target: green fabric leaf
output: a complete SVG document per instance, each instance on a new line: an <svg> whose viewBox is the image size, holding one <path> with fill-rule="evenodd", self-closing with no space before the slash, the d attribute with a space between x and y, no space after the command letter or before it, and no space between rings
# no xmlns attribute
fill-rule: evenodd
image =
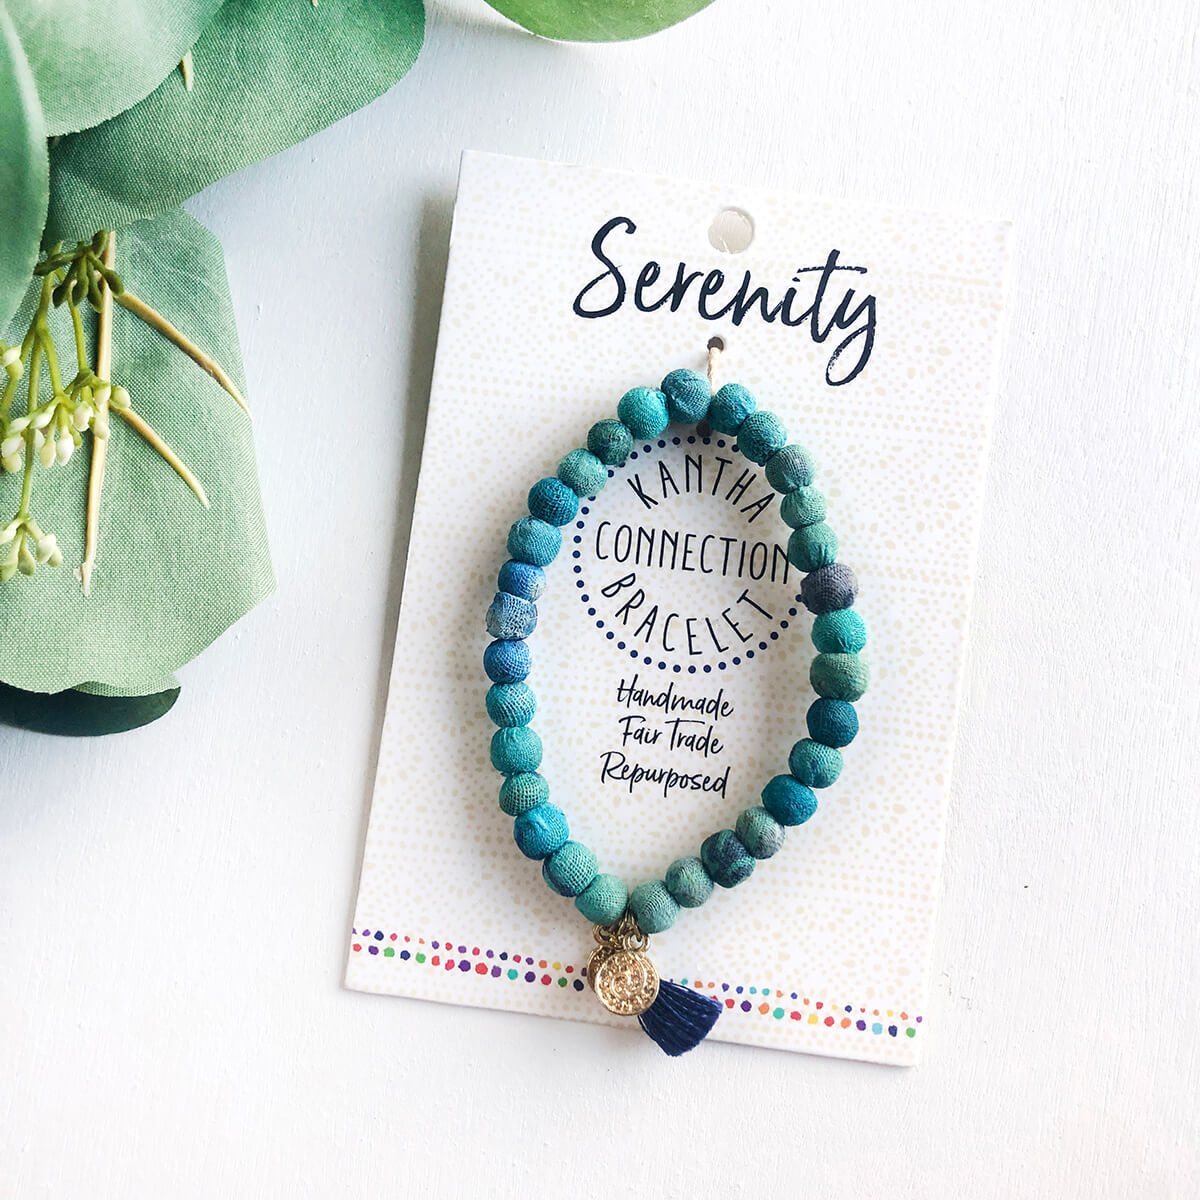
<svg viewBox="0 0 1200 1200"><path fill-rule="evenodd" d="M602 42L635 39L653 34L687 18L709 5L713 0L487 0L491 6L512 20L534 33L550 39L586 42Z"/></svg>
<svg viewBox="0 0 1200 1200"><path fill-rule="evenodd" d="M9 11L26 49L51 136L76 131L104 121L143 99L175 68L219 8L220 0L6 0Z"/></svg>
<svg viewBox="0 0 1200 1200"><path fill-rule="evenodd" d="M48 240L89 237L98 228L112 228L167 210L221 177L286 148L370 102L399 80L415 62L424 34L424 12L422 0L339 0L314 6L306 0L228 0L193 49L194 91L186 92L181 76L172 74L145 101L101 126L61 140L52 150L52 190Z"/></svg>
<svg viewBox="0 0 1200 1200"><path fill-rule="evenodd" d="M0 722L36 732L67 736L97 736L127 731L151 723L171 709L179 695L179 686L144 696L108 696L73 690L50 694L25 691L0 683Z"/></svg>
<svg viewBox="0 0 1200 1200"><path fill-rule="evenodd" d="M0 586L0 681L21 689L53 693L88 683L90 691L149 693L163 690L164 678L189 661L274 588L255 466L251 422L232 398L173 344L119 307L114 314L112 378L127 387L134 407L201 481L213 506L206 511L167 463L117 413L112 414L98 553L90 597L84 597L74 572L84 552L84 508L92 444L91 434L66 465L35 469L31 513L44 532L56 534L64 559L61 567L40 566L31 579L18 574ZM221 249L215 237L181 210L124 229L116 238L116 265L128 289L159 312L226 369L240 389L245 387ZM65 308L51 311L51 324L65 373L74 372L73 341ZM0 524L6 523L19 507L20 473L0 475ZM33 309L31 296L7 336L19 339ZM21 412L23 390L13 410Z"/></svg>
<svg viewBox="0 0 1200 1200"><path fill-rule="evenodd" d="M6 326L24 295L37 255L48 202L48 165L45 127L34 81L23 47L5 10L0 3L0 327Z"/></svg>

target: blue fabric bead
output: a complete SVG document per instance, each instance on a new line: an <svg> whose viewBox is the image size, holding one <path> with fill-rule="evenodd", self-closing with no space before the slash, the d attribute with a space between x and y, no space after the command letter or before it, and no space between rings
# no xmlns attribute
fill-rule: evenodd
<svg viewBox="0 0 1200 1200"><path fill-rule="evenodd" d="M498 590L531 602L536 602L544 593L546 586L546 578L542 569L533 564L509 560L501 567L497 582Z"/></svg>
<svg viewBox="0 0 1200 1200"><path fill-rule="evenodd" d="M589 450L577 449L570 452L560 461L557 472L558 478L565 484L580 498L593 496L603 489L608 479L608 468Z"/></svg>
<svg viewBox="0 0 1200 1200"><path fill-rule="evenodd" d="M728 435L736 435L747 416L756 410L757 404L755 397L744 387L735 383L724 384L712 397L708 411L708 421L714 431Z"/></svg>
<svg viewBox="0 0 1200 1200"><path fill-rule="evenodd" d="M655 934L670 928L678 918L680 909L662 881L653 880L644 882L635 887L630 895L628 905L642 932L646 934Z"/></svg>
<svg viewBox="0 0 1200 1200"><path fill-rule="evenodd" d="M739 449L746 458L761 466L787 443L787 431L778 417L768 411L757 411L747 416L739 430L737 439Z"/></svg>
<svg viewBox="0 0 1200 1200"><path fill-rule="evenodd" d="M633 435L629 428L620 420L610 418L597 421L589 431L587 437L587 450L607 466L618 466L625 462L633 448Z"/></svg>
<svg viewBox="0 0 1200 1200"><path fill-rule="evenodd" d="M522 640L535 630L537 622L537 609L531 602L503 592L497 592L486 614L486 627L489 634L495 639L507 641Z"/></svg>
<svg viewBox="0 0 1200 1200"><path fill-rule="evenodd" d="M517 846L524 855L532 859L543 859L556 851L565 844L569 836L567 820L561 810L550 804L541 804L521 814L514 820L513 835Z"/></svg>
<svg viewBox="0 0 1200 1200"><path fill-rule="evenodd" d="M514 683L523 681L529 674L531 667L531 653L525 641L494 641L485 648L483 659L485 672L490 680L496 683Z"/></svg>
<svg viewBox="0 0 1200 1200"><path fill-rule="evenodd" d="M796 444L788 444L779 449L765 462L765 475L770 486L779 493L788 494L811 484L815 469L812 458L804 448Z"/></svg>
<svg viewBox="0 0 1200 1200"><path fill-rule="evenodd" d="M803 572L810 572L835 561L839 545L837 537L832 528L824 522L795 528L789 538L787 549L787 556L790 562Z"/></svg>
<svg viewBox="0 0 1200 1200"><path fill-rule="evenodd" d="M499 808L510 817L516 817L548 801L550 792L548 782L539 774L530 772L513 775L506 778L501 785L499 795Z"/></svg>
<svg viewBox="0 0 1200 1200"><path fill-rule="evenodd" d="M812 788L822 788L832 785L841 773L843 761L840 751L810 739L802 739L793 746L789 759L789 767L792 774L799 783Z"/></svg>
<svg viewBox="0 0 1200 1200"><path fill-rule="evenodd" d="M725 829L711 835L702 842L700 857L706 871L716 884L724 888L731 888L741 883L753 873L755 860L732 830Z"/></svg>
<svg viewBox="0 0 1200 1200"><path fill-rule="evenodd" d="M666 398L657 388L637 387L627 392L618 403L618 418L628 427L635 438L642 439L658 438L670 424Z"/></svg>
<svg viewBox="0 0 1200 1200"><path fill-rule="evenodd" d="M815 741L830 747L841 748L850 744L858 733L859 723L853 704L843 700L820 697L809 707L806 719L809 736Z"/></svg>
<svg viewBox="0 0 1200 1200"><path fill-rule="evenodd" d="M779 775L770 780L761 793L763 808L783 826L796 826L804 823L814 814L818 806L818 801L811 788L801 783L790 775Z"/></svg>
<svg viewBox="0 0 1200 1200"><path fill-rule="evenodd" d="M699 858L691 856L675 860L668 869L665 875L665 884L672 897L681 907L692 908L699 907L709 899L715 886Z"/></svg>
<svg viewBox="0 0 1200 1200"><path fill-rule="evenodd" d="M745 809L739 816L735 826L735 831L738 838L755 859L762 860L773 856L782 847L786 832L782 824L775 819L764 807L756 806Z"/></svg>
<svg viewBox="0 0 1200 1200"><path fill-rule="evenodd" d="M501 727L515 727L527 725L536 712L536 699L534 693L524 682L518 683L493 685L487 693L485 701L488 714L493 723Z"/></svg>
<svg viewBox="0 0 1200 1200"><path fill-rule="evenodd" d="M545 566L552 562L561 547L562 536L558 529L542 520L531 516L519 520L511 526L507 541L507 551L513 559L541 567Z"/></svg>
<svg viewBox="0 0 1200 1200"><path fill-rule="evenodd" d="M590 883L575 899L575 906L584 918L593 924L610 925L619 920L626 910L628 899L628 891L624 882L618 877L608 874L597 874Z"/></svg>
<svg viewBox="0 0 1200 1200"><path fill-rule="evenodd" d="M669 373L662 382L661 391L666 397L668 413L671 421L679 424L692 425L704 419L711 399L711 385L706 375L688 369L678 369Z"/></svg>
<svg viewBox="0 0 1200 1200"><path fill-rule="evenodd" d="M811 635L814 646L820 653L838 653L857 654L866 646L867 632L865 622L854 609L841 609L818 616L813 622Z"/></svg>
<svg viewBox="0 0 1200 1200"><path fill-rule="evenodd" d="M575 519L578 511L578 498L570 488L555 476L541 479L528 492L528 506L532 516L541 520L552 526L560 527Z"/></svg>
<svg viewBox="0 0 1200 1200"><path fill-rule="evenodd" d="M804 486L784 496L780 507L781 515L786 524L794 528L811 525L824 521L827 513L827 501L823 493L814 487Z"/></svg>
<svg viewBox="0 0 1200 1200"><path fill-rule="evenodd" d="M497 729L491 740L490 756L493 767L505 775L536 771L542 760L542 743L537 733L527 726Z"/></svg>
<svg viewBox="0 0 1200 1200"><path fill-rule="evenodd" d="M581 843L568 840L557 850L544 859L542 867L543 878L549 887L560 895L574 898L584 891L597 876L597 861L593 852Z"/></svg>
<svg viewBox="0 0 1200 1200"><path fill-rule="evenodd" d="M844 563L837 562L819 568L804 577L801 583L800 592L802 600L809 611L817 615L851 607L854 603L858 590L858 583L854 571Z"/></svg>

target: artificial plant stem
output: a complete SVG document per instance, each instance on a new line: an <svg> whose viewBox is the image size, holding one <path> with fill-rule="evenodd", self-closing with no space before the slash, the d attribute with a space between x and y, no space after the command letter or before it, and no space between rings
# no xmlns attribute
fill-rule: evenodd
<svg viewBox="0 0 1200 1200"><path fill-rule="evenodd" d="M116 297L116 302L155 329L171 341L213 378L231 395L249 416L250 411L246 402L232 381L221 367L199 349L159 313L126 290Z"/></svg>
<svg viewBox="0 0 1200 1200"><path fill-rule="evenodd" d="M93 434L86 509L84 557L77 572L85 596L90 596L92 574L98 549L100 504L105 478L108 437L98 438ZM101 380L109 381L111 366L113 303L112 290L102 277L100 283L102 302L97 325L96 373ZM103 261L111 270L115 261L115 232L110 232L103 253ZM106 423L109 416L109 401L105 399L97 403L96 419ZM81 330L77 309L72 304L72 314ZM82 362L81 371L87 363Z"/></svg>
<svg viewBox="0 0 1200 1200"><path fill-rule="evenodd" d="M78 372L83 373L89 369L86 352L85 337L80 313L78 308L69 297L67 302L73 325L75 343L77 355ZM106 286L101 280L101 288Z"/></svg>
<svg viewBox="0 0 1200 1200"><path fill-rule="evenodd" d="M199 482L155 431L131 408L113 410L124 419L171 465L194 493L205 508L211 507L203 488Z"/></svg>

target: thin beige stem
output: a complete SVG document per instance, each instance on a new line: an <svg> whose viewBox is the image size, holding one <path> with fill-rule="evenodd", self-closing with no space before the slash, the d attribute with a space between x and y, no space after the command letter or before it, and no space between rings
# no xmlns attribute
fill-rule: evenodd
<svg viewBox="0 0 1200 1200"><path fill-rule="evenodd" d="M86 508L85 542L84 557L77 572L85 596L90 596L92 575L98 550L100 505L105 479L108 437L98 438L93 435ZM101 277L99 282L102 298L102 306L98 317L97 334L96 373L101 380L109 380L111 371L113 300L112 291ZM111 269L115 262L115 233L110 231L103 257L104 264ZM96 406L96 418L106 423L109 416L108 399Z"/></svg>
<svg viewBox="0 0 1200 1200"><path fill-rule="evenodd" d="M201 484L156 432L147 424L143 418L130 408L113 410L130 424L176 471L194 493L205 508L210 507L208 499Z"/></svg>
<svg viewBox="0 0 1200 1200"><path fill-rule="evenodd" d="M237 402L249 416L250 412L247 404L234 384L221 367L199 349L159 313L126 290L116 297L116 302L155 329L172 342L221 385Z"/></svg>

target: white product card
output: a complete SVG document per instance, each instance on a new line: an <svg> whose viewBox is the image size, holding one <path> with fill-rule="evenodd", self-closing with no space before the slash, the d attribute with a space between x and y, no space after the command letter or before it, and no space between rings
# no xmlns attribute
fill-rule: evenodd
<svg viewBox="0 0 1200 1200"><path fill-rule="evenodd" d="M724 1005L713 1039L900 1064L914 1063L928 1034L925 1010L962 653L966 631L1008 261L1007 224L468 152L462 162L424 451L377 776L346 976L350 988L625 1026L630 1053L660 1054L629 1020L609 1015L583 981L592 928L516 849L490 761L483 628L511 522L526 514L526 493L635 385L656 385L674 367L704 369L709 338L727 339L719 380L743 383L813 456L842 559L857 571L872 679L840 779L819 793L819 810L738 888L721 890L651 942L658 972L718 998ZM630 885L657 877L752 805L806 732L812 617L798 600L802 575L786 561L787 528L763 472L733 450L733 439L673 426L660 438L643 442L566 528L530 642L545 777L576 838Z"/></svg>

